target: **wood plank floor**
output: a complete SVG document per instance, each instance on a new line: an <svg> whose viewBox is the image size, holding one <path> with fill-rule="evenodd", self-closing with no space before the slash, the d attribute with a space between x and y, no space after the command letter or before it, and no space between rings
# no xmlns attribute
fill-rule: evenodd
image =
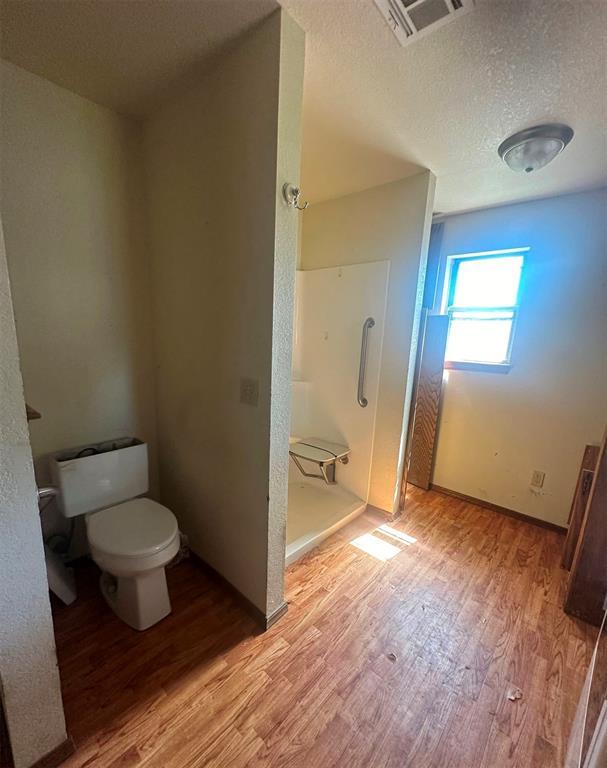
<svg viewBox="0 0 607 768"><path fill-rule="evenodd" d="M65 768L88 766L99 768L193 768L197 766L397 768L556 768L561 765L574 710L590 655L595 630L566 616L561 609L565 574L559 567L563 536L434 492L410 491L407 516L384 530L373 530L384 521L365 515L287 570L288 614L263 635L232 598L188 560L168 571L174 614L146 633L136 633L118 621L100 599L91 565L80 573L81 595L70 608L55 608L57 642L68 727L78 749ZM511 702L506 695L514 685L522 690L522 699Z"/></svg>

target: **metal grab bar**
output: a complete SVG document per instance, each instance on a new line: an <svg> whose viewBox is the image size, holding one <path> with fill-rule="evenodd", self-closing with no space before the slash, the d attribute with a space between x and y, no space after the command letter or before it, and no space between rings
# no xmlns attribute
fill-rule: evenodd
<svg viewBox="0 0 607 768"><path fill-rule="evenodd" d="M374 318L370 317L365 320L363 325L361 347L358 384L357 401L361 408L367 407L368 401L364 394L364 390L367 356L368 334L369 329L375 326L375 322Z"/></svg>

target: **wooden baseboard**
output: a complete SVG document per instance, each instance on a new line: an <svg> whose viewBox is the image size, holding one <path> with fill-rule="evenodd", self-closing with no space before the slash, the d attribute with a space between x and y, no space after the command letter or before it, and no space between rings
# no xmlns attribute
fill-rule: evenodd
<svg viewBox="0 0 607 768"><path fill-rule="evenodd" d="M72 739L68 735L68 738L54 749L45 755L33 764L30 768L56 768L76 751Z"/></svg>
<svg viewBox="0 0 607 768"><path fill-rule="evenodd" d="M550 522L520 513L514 510L497 505L482 499L480 499L437 485L430 483L430 489L445 495L451 496L504 515L544 528L563 534L567 533L567 528Z"/></svg>
<svg viewBox="0 0 607 768"><path fill-rule="evenodd" d="M393 513L380 507L375 506L368 503L363 514L370 513L377 516L381 518L386 522L395 522L401 518L403 513L403 509L399 508Z"/></svg>
<svg viewBox="0 0 607 768"><path fill-rule="evenodd" d="M265 622L265 629L268 629L279 620L282 616L286 614L288 610L288 605L285 601L278 608L273 611L270 615L266 617Z"/></svg>
<svg viewBox="0 0 607 768"><path fill-rule="evenodd" d="M190 550L190 555L194 562L214 581L222 585L254 620L263 631L267 630L283 616L289 610L286 601L270 614L268 616L254 604L220 573L194 552Z"/></svg>

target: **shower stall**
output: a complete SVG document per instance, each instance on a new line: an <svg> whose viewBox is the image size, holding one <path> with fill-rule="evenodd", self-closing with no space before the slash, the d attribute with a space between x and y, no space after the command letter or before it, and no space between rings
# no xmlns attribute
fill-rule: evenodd
<svg viewBox="0 0 607 768"><path fill-rule="evenodd" d="M384 330L389 270L388 260L329 268L298 271L296 277L292 383L292 397L286 563L292 563L365 509L368 501Z"/></svg>

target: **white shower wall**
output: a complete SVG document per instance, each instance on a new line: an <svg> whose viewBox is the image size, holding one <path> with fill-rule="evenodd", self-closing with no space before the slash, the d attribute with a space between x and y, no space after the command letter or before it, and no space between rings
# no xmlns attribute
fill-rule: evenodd
<svg viewBox="0 0 607 768"><path fill-rule="evenodd" d="M380 261L332 268L299 271L297 275L294 333L293 376L294 380L291 434L301 438L314 437L348 445L351 451L349 464L337 464L336 477L338 484L364 501L368 499L388 284L390 262ZM363 324L367 317L373 317L376 324L369 330L365 390L368 406L362 409L356 400Z"/></svg>

